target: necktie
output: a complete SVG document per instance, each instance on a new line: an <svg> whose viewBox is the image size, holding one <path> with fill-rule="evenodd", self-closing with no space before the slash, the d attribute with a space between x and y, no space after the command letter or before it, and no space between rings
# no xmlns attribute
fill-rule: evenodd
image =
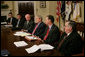
<svg viewBox="0 0 85 57"><path fill-rule="evenodd" d="M12 24L12 19L11 17L10 23Z"/></svg>
<svg viewBox="0 0 85 57"><path fill-rule="evenodd" d="M32 33L33 34L34 34L38 26L38 23Z"/></svg>
<svg viewBox="0 0 85 57"><path fill-rule="evenodd" d="M18 20L16 28L17 26L18 28L19 22L21 20Z"/></svg>
<svg viewBox="0 0 85 57"><path fill-rule="evenodd" d="M67 36L68 35L64 36L64 37L59 44L57 49L59 50L59 49L63 43L65 39Z"/></svg>
<svg viewBox="0 0 85 57"><path fill-rule="evenodd" d="M49 33L49 27L47 31L47 32L44 38L44 40L46 40Z"/></svg>

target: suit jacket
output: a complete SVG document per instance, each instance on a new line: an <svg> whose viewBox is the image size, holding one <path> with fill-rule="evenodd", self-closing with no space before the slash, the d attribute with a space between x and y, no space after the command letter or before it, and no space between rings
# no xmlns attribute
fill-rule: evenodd
<svg viewBox="0 0 85 57"><path fill-rule="evenodd" d="M27 21L25 21L23 28L23 29L28 30L29 33L33 33L32 32L35 26L34 20L33 22L31 19L27 25Z"/></svg>
<svg viewBox="0 0 85 57"><path fill-rule="evenodd" d="M45 32L46 26L42 21L38 26L34 34L34 35L39 36Z"/></svg>
<svg viewBox="0 0 85 57"><path fill-rule="evenodd" d="M44 42L51 45L55 47L55 45L58 41L60 38L60 34L59 30L57 26L53 24L48 35L46 40L44 40ZM41 35L41 37L43 40L47 32L48 26L47 27L44 34Z"/></svg>
<svg viewBox="0 0 85 57"><path fill-rule="evenodd" d="M81 53L82 49L82 40L79 34L75 31L73 31L70 35L65 38L64 41L59 49L59 50L61 53L62 54L67 55L71 55L79 53ZM66 34L67 33L63 33L59 41L59 43L60 43L62 39L63 39Z"/></svg>
<svg viewBox="0 0 85 57"><path fill-rule="evenodd" d="M21 18L19 22L18 27L17 29L20 30L23 28L25 20ZM18 23L18 20L17 21Z"/></svg>
<svg viewBox="0 0 85 57"><path fill-rule="evenodd" d="M17 19L13 17L12 18L12 23L13 27L16 27L17 23ZM8 18L7 23L10 23L11 18Z"/></svg>

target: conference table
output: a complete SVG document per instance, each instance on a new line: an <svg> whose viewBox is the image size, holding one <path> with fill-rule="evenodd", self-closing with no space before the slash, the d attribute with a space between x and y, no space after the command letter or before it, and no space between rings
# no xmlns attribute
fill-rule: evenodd
<svg viewBox="0 0 85 57"><path fill-rule="evenodd" d="M62 55L58 52L60 51L55 50L57 49L43 51L41 52L39 49L37 52L29 54L30 53L26 53L28 52L24 49L32 47L34 45L39 45L45 43L38 40L29 41L26 39L24 38L26 37L22 37L16 36L13 34L17 31L19 30L17 30L13 31L12 28L6 27L3 25L1 25L1 50L5 50L4 49L8 50L8 51L10 54L10 56L60 56ZM14 44L14 42L18 42L16 41L24 41L29 45L22 47L16 47Z"/></svg>

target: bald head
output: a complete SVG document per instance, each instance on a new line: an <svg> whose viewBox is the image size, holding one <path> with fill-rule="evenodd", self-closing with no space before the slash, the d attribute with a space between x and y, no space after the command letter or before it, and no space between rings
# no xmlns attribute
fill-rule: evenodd
<svg viewBox="0 0 85 57"><path fill-rule="evenodd" d="M30 14L26 14L25 17L28 22L31 18L30 19Z"/></svg>

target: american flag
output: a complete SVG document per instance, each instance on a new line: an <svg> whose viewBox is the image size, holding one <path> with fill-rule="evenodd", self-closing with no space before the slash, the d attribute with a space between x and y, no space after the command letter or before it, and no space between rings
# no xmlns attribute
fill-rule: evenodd
<svg viewBox="0 0 85 57"><path fill-rule="evenodd" d="M61 10L61 1L57 1L57 9L56 7L57 11L56 9L57 13L56 11L57 18L56 19L58 23L59 19L59 18Z"/></svg>

